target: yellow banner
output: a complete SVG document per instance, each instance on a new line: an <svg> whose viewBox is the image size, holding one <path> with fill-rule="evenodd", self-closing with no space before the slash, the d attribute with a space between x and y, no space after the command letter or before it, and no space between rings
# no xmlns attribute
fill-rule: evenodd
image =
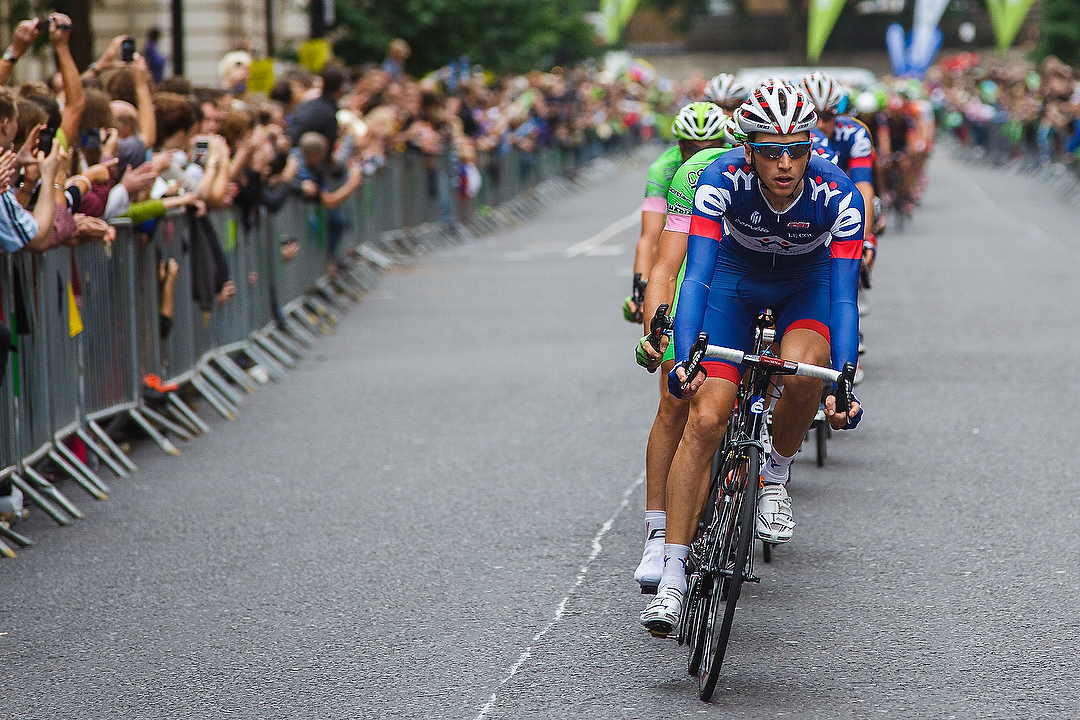
<svg viewBox="0 0 1080 720"><path fill-rule="evenodd" d="M69 337L75 337L83 331L83 325L72 285L69 281L67 285L68 313L69 327Z"/></svg>

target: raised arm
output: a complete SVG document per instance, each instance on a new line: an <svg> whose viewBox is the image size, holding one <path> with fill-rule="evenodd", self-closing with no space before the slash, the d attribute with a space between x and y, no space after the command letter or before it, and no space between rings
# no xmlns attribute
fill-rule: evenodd
<svg viewBox="0 0 1080 720"><path fill-rule="evenodd" d="M79 73L69 47L72 22L68 16L61 13L52 13L49 29L49 39L56 55L62 79L65 96L65 103L62 115L61 128L67 138L69 144L74 144L77 140L82 114L86 104L86 99Z"/></svg>

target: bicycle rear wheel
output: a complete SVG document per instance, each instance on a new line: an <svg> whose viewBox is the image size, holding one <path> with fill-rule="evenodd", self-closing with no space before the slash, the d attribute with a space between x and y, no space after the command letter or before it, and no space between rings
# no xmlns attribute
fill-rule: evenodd
<svg viewBox="0 0 1080 720"><path fill-rule="evenodd" d="M757 489L759 484L760 456L757 447L746 447L734 472L739 484L731 505L733 510L727 530L722 539L718 569L725 572L717 575L709 605L710 610L705 637L706 644L698 676L699 698L705 701L710 699L715 689L726 652L735 613L755 534Z"/></svg>

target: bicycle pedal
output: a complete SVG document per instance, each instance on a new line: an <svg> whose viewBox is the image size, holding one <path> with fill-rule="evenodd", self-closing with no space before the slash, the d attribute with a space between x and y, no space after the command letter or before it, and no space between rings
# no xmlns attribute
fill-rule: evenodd
<svg viewBox="0 0 1080 720"><path fill-rule="evenodd" d="M640 583L641 594L650 595L656 595L658 588L658 583Z"/></svg>
<svg viewBox="0 0 1080 720"><path fill-rule="evenodd" d="M760 584L760 578L756 576L752 575L744 576L744 582L756 583Z"/></svg>

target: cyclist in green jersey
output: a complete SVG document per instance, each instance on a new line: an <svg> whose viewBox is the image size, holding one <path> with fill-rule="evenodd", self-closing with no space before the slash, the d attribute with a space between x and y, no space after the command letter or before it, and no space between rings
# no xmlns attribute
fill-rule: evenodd
<svg viewBox="0 0 1080 720"><path fill-rule="evenodd" d="M645 319L651 319L660 303L668 303L672 308L672 316L677 298L676 275L681 279L682 256L672 262L674 254L670 246L677 246L681 236L681 254L685 255L688 230L697 180L702 170L735 143L725 130L728 120L718 106L708 103L693 103L709 107L701 109L710 122L699 125L700 144L704 146L683 163L671 179L665 201L665 223L658 241L659 256L649 269L653 280L647 288L643 310ZM662 573L666 523L665 498L668 469L680 440L690 404L671 395L663 384L665 375L661 374L660 403L648 441L646 461L647 492L646 503L646 542L641 562L635 572L635 578L644 593L654 592ZM638 346L638 363L655 370L660 363L660 353L643 337ZM660 343L670 345L670 361L664 365L668 372L674 363L674 348L665 335Z"/></svg>
<svg viewBox="0 0 1080 720"><path fill-rule="evenodd" d="M643 319L640 305L657 252L659 237L664 228L668 189L675 174L681 164L701 149L712 146L716 141L708 139L721 131L726 117L712 102L695 102L684 106L679 112L672 125L672 134L679 140L678 145L669 148L650 166L642 212L641 232L635 254L634 269L633 294L625 299L623 307L624 316L628 322L642 323Z"/></svg>

